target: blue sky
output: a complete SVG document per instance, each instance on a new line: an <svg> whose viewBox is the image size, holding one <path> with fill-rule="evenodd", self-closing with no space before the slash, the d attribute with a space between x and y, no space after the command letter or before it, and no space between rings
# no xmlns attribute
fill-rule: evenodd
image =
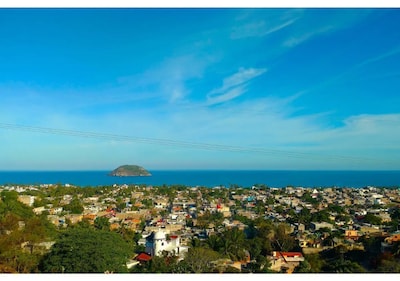
<svg viewBox="0 0 400 281"><path fill-rule="evenodd" d="M0 140L0 170L108 170L123 164L138 164L150 169L380 169L400 169L400 9L271 9L126 9L5 9L0 9ZM84 137L79 132L94 134ZM56 129L51 132L39 128Z"/></svg>

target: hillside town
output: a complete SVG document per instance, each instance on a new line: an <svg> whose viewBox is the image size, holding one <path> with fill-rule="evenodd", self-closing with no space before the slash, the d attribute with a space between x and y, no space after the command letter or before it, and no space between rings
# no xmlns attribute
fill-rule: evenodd
<svg viewBox="0 0 400 281"><path fill-rule="evenodd" d="M221 237L228 232L240 231L250 238L252 231L256 233L253 237L272 241L256 254L253 247L226 251L225 255L208 261L208 272L302 272L306 264L311 268L308 272L319 272L313 266L312 257L332 249L339 250L342 259L351 258L350 253L366 253L374 255L389 255L396 266L394 271L399 270L400 216L400 188L381 188L369 186L362 188L313 188L289 186L285 188L273 188L261 185L244 188L236 186L207 188L203 187L127 185L118 185L90 188L82 188L66 184L41 184L39 185L8 185L0 186L1 195L11 192L17 195L18 201L29 207L36 216L45 217L59 232L82 223L98 226L102 223L111 231L121 232L121 228L130 232L136 248L126 262L126 266L130 272L137 272L156 258L174 257L177 262L188 259L188 253L193 253L193 249L202 245L208 249L223 249L212 245L213 237ZM50 252L56 241L44 238L36 241L35 249L41 249L42 253ZM1 235L4 237L13 233L4 223L6 215L5 211L0 208ZM360 270L354 272L373 272L375 268L362 259ZM21 249L30 248L32 253L32 241L21 239L20 244ZM367 247L370 240L380 244L373 249ZM26 227L22 219L17 228ZM264 234L260 231L264 227L269 230ZM2 195L0 203L5 200Z"/></svg>

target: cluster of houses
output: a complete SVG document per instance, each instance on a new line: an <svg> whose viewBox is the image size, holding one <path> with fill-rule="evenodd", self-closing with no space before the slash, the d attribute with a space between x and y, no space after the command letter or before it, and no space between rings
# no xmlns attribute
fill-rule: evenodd
<svg viewBox="0 0 400 281"><path fill-rule="evenodd" d="M269 258L271 262L271 269L279 271L285 270L290 272L304 260L303 254L312 253L342 243L352 247L363 247L357 240L364 235L375 235L384 237L382 251L389 249L394 241L400 241L400 232L388 232L384 224L391 221L389 206L400 206L400 190L393 188L378 188L374 187L356 188L310 188L298 187L276 188L231 188L217 187L213 188L191 187L176 190L172 197L159 193L157 187L117 185L98 195L87 197L77 194L65 194L57 198L45 196L46 202L54 202L46 205L35 204L37 196L27 195L31 191L40 191L45 194L53 185L39 185L37 186L0 186L0 190L16 190L19 194L19 200L25 204L32 207L34 212L39 215L45 213L50 221L58 227L65 227L83 220L93 223L97 217L107 217L112 230L124 227L142 234L138 242L145 250L131 261L128 266L134 266L139 263L149 261L152 257L168 254L175 255L182 259L188 250L190 240L194 237L203 239L219 231L221 226L210 224L200 227L198 225L199 220L204 214L220 213L223 217L222 226L226 228L237 227L242 230L247 226L235 217L239 216L255 219L261 216L277 222L288 222L294 213L299 213L304 207L312 213L325 209L332 204L342 207L346 210L349 219L345 220L333 211L329 213L329 221L316 221L306 225L299 222L292 223L291 229L303 251L299 252L286 252L274 251ZM69 213L64 209L77 195L82 203L83 212L78 214ZM377 225L362 222L362 218L369 212L380 218L382 225ZM340 231L342 235L327 242L327 233L318 231L322 229ZM309 198L318 199L316 203L310 203L310 200L304 200L306 193Z"/></svg>

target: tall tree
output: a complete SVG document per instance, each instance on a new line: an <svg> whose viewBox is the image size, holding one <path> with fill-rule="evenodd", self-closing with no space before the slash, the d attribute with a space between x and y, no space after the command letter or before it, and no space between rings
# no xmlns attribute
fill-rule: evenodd
<svg viewBox="0 0 400 281"><path fill-rule="evenodd" d="M94 226L96 229L103 230L110 230L110 225L109 218L105 217L97 217L94 221Z"/></svg>
<svg viewBox="0 0 400 281"><path fill-rule="evenodd" d="M190 248L186 255L186 256L182 263L188 272L197 273L205 273L212 272L212 262L218 259L220 256L218 253L210 249L198 247L196 248Z"/></svg>
<svg viewBox="0 0 400 281"><path fill-rule="evenodd" d="M221 240L221 245L220 252L225 255L230 257L233 260L240 260L244 258L245 256L245 235L243 231L238 229L239 228L232 228L222 233Z"/></svg>
<svg viewBox="0 0 400 281"><path fill-rule="evenodd" d="M274 227L274 234L273 241L275 248L281 251L287 251L291 250L295 247L296 243L294 237L290 236L289 233L290 229L289 225L282 223L279 224Z"/></svg>
<svg viewBox="0 0 400 281"><path fill-rule="evenodd" d="M78 227L69 229L61 235L60 239L54 244L50 252L44 256L40 267L43 272L89 273L116 272L127 272L126 261L133 252L133 247L126 243L121 236L116 233L102 230L98 230L91 228L80 228Z"/></svg>

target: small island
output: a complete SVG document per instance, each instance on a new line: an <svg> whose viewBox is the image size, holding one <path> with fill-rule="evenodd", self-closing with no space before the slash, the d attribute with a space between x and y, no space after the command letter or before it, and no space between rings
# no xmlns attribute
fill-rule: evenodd
<svg viewBox="0 0 400 281"><path fill-rule="evenodd" d="M151 176L151 175L147 170L140 166L136 165L123 165L110 172L110 176L126 177L129 176Z"/></svg>

